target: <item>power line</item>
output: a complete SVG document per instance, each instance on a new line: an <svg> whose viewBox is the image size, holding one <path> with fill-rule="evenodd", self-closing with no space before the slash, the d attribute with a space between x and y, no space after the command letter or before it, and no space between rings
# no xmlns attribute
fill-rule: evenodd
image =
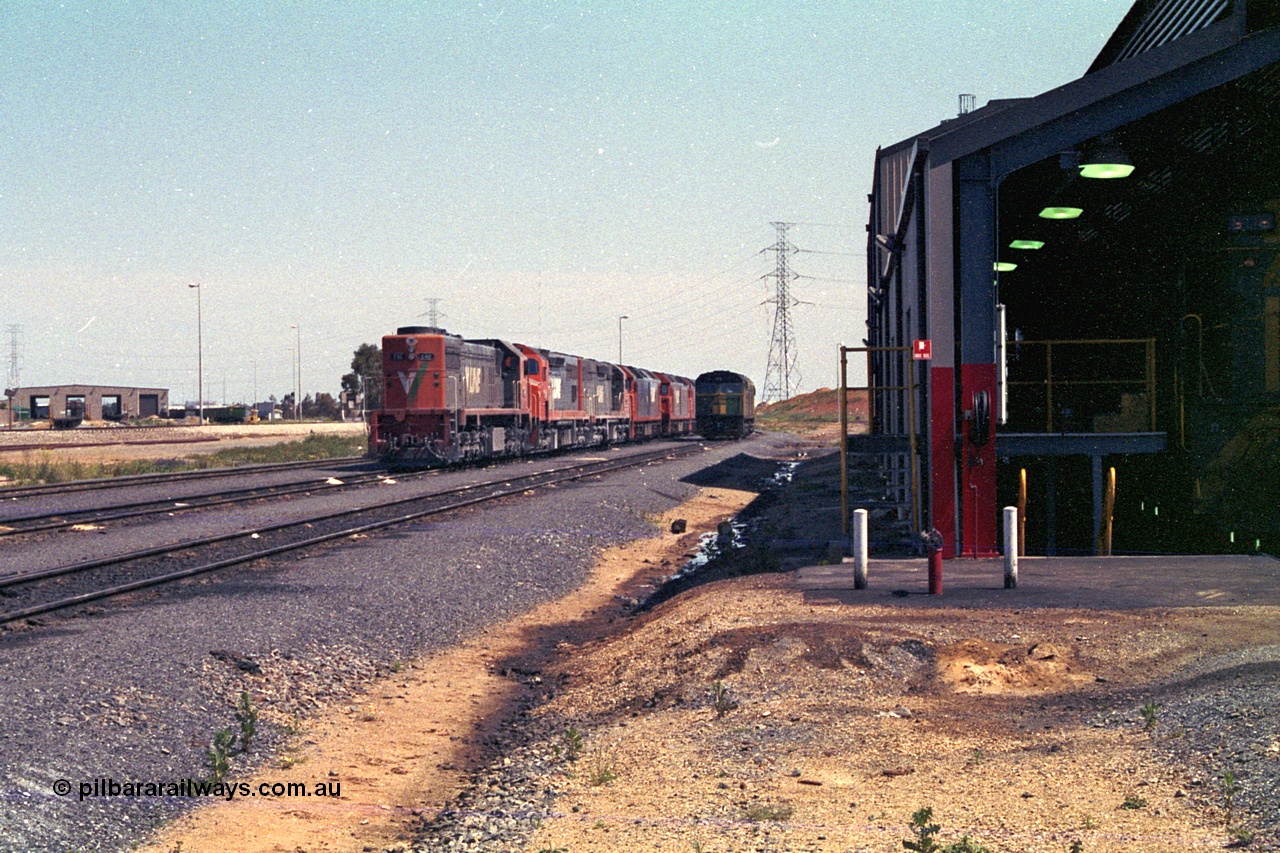
<svg viewBox="0 0 1280 853"><path fill-rule="evenodd" d="M823 250L801 249L797 249L798 252L812 254L828 255L846 257L867 257L865 252L859 253L839 252Z"/></svg>
<svg viewBox="0 0 1280 853"><path fill-rule="evenodd" d="M797 225L811 227L825 227L843 229L848 229L852 230L855 227L851 224L818 223L812 222L794 222L790 225Z"/></svg>

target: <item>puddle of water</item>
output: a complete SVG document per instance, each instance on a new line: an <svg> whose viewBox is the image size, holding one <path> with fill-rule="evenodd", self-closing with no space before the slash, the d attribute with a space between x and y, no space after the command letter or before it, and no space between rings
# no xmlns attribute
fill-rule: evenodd
<svg viewBox="0 0 1280 853"><path fill-rule="evenodd" d="M703 534L692 557L673 575L668 580L672 581L690 576L717 558L744 548L749 544L751 531L754 524L750 521L745 521L735 518L721 524L717 532ZM761 492L777 490L791 483L800 461L779 463L778 471L761 481Z"/></svg>
<svg viewBox="0 0 1280 853"><path fill-rule="evenodd" d="M780 463L779 470L769 477L764 480L762 484L765 490L780 488L792 482L796 470L801 463L798 461Z"/></svg>

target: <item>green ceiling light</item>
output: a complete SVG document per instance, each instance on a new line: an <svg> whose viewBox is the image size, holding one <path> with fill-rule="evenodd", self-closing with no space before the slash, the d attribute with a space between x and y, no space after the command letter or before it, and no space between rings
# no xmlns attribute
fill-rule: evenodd
<svg viewBox="0 0 1280 853"><path fill-rule="evenodd" d="M1057 220L1066 220L1078 218L1082 215L1083 209L1077 207L1061 206L1050 206L1043 209L1038 215L1042 218Z"/></svg>
<svg viewBox="0 0 1280 853"><path fill-rule="evenodd" d="M1009 262L1001 262L997 261L994 265L995 272L1011 272L1017 268L1017 264Z"/></svg>
<svg viewBox="0 0 1280 853"><path fill-rule="evenodd" d="M1045 245L1044 241L1024 239L1015 239L1009 245L1010 248L1020 250L1039 250Z"/></svg>
<svg viewBox="0 0 1280 853"><path fill-rule="evenodd" d="M1099 179L1111 179L1128 177L1134 170L1135 166L1131 164L1114 162L1103 162L1082 164L1080 171L1081 177Z"/></svg>
<svg viewBox="0 0 1280 853"><path fill-rule="evenodd" d="M1080 177L1099 179L1112 179L1128 177L1136 168L1123 150L1111 140L1103 138L1093 150L1081 158L1080 167Z"/></svg>

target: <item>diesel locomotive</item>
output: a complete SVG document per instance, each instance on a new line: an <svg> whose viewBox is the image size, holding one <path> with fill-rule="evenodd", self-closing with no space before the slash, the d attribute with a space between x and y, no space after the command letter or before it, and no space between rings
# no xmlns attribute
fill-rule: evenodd
<svg viewBox="0 0 1280 853"><path fill-rule="evenodd" d="M645 438L693 434L695 427L694 383L686 378L626 365L614 364L497 339L465 339L434 327L409 326L383 338L384 407L370 413L369 453L392 467L414 468L602 445Z"/></svg>
<svg viewBox="0 0 1280 853"><path fill-rule="evenodd" d="M725 438L740 438L751 433L754 427L755 401L755 386L749 378L743 375L727 371L714 371L699 375L695 381L696 407L696 431L706 439Z"/></svg>

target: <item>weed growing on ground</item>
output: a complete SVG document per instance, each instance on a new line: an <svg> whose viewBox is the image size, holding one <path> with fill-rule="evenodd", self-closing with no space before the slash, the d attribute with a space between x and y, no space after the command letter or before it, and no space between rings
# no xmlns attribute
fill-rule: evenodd
<svg viewBox="0 0 1280 853"><path fill-rule="evenodd" d="M602 750L598 750L590 758L587 765L587 779L589 784L594 787L599 787L610 783L619 777L612 755Z"/></svg>
<svg viewBox="0 0 1280 853"><path fill-rule="evenodd" d="M1148 805L1147 801L1143 798L1133 794L1129 794L1119 808L1127 810L1136 810L1144 808Z"/></svg>
<svg viewBox="0 0 1280 853"><path fill-rule="evenodd" d="M730 696L729 688L722 680L715 680L712 685L712 691L713 703L716 713L717 719L722 718L729 712L736 709L739 703Z"/></svg>
<svg viewBox="0 0 1280 853"><path fill-rule="evenodd" d="M1235 802L1235 796L1240 790L1240 786L1236 777L1232 771L1226 771L1222 777L1224 802L1226 821L1228 828L1233 823Z"/></svg>
<svg viewBox="0 0 1280 853"><path fill-rule="evenodd" d="M258 717L258 710L252 707L248 691L242 691L235 715L240 729L240 748L242 752L246 752L251 748L251 744L256 734L256 728Z"/></svg>
<svg viewBox="0 0 1280 853"><path fill-rule="evenodd" d="M1229 848L1246 848L1251 846L1255 840L1256 836L1253 830L1244 826L1237 826L1230 829L1229 834L1232 840L1225 846Z"/></svg>
<svg viewBox="0 0 1280 853"><path fill-rule="evenodd" d="M210 764L210 781L218 783L224 780L230 769L230 756L233 751L236 739L236 735L229 726L216 732L212 741L206 751Z"/></svg>
<svg viewBox="0 0 1280 853"><path fill-rule="evenodd" d="M1241 788L1238 779L1232 771L1228 771L1222 776L1226 830L1231 839L1227 846L1235 848L1250 847L1255 839L1255 833L1248 826L1235 824L1235 799Z"/></svg>
<svg viewBox="0 0 1280 853"><path fill-rule="evenodd" d="M936 853L942 849L934 837L941 829L941 825L931 823L933 814L932 808L927 806L919 809L912 814L910 831L915 834L915 838L911 840L906 840L902 842L904 848L919 853Z"/></svg>
<svg viewBox="0 0 1280 853"><path fill-rule="evenodd" d="M1069 846L1068 853L1084 853L1083 843L1079 840L1074 840Z"/></svg>
<svg viewBox="0 0 1280 853"><path fill-rule="evenodd" d="M1140 714L1144 722L1144 730L1149 732L1155 729L1158 721L1158 714L1162 707L1161 705L1149 701L1142 706L1140 710Z"/></svg>
<svg viewBox="0 0 1280 853"><path fill-rule="evenodd" d="M754 822L783 822L789 819L793 813L793 808L787 804L753 803L746 808L745 813L747 820Z"/></svg>
<svg viewBox="0 0 1280 853"><path fill-rule="evenodd" d="M939 824L932 823L933 812L931 807L925 806L913 813L911 821L911 830L915 835L915 839L902 840L903 847L916 853L991 853L990 848L972 840L967 834L951 844L943 846L934 838L941 829Z"/></svg>
<svg viewBox="0 0 1280 853"><path fill-rule="evenodd" d="M568 726L562 734L562 739L565 757L568 761L572 762L576 761L580 754L583 746L584 740L582 733L573 726Z"/></svg>

